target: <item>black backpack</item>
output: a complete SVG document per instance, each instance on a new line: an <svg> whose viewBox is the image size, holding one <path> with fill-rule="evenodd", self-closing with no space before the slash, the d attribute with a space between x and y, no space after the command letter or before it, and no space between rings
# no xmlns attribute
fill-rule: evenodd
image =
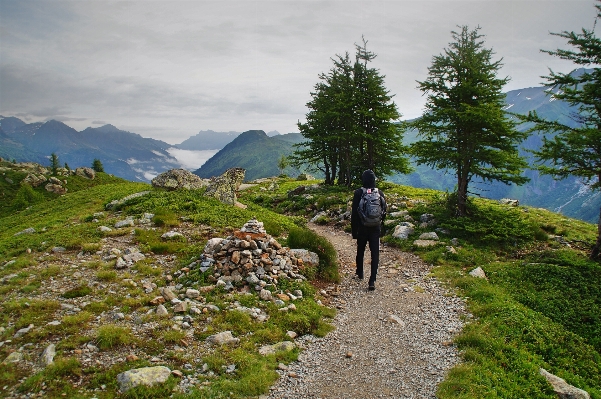
<svg viewBox="0 0 601 399"><path fill-rule="evenodd" d="M362 196L359 202L358 210L362 223L366 227L376 227L380 225L383 212L382 199L377 188L370 189L362 188Z"/></svg>

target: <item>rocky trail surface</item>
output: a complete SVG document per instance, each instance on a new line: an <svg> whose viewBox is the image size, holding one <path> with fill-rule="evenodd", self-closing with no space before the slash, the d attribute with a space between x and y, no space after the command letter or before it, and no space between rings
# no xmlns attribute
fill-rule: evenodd
<svg viewBox="0 0 601 399"><path fill-rule="evenodd" d="M386 398L435 398L436 389L450 368L459 362L458 352L451 339L462 329L461 315L465 313L464 301L452 295L429 273L432 267L416 256L381 244L380 263L375 292L366 290L369 276L369 249L366 249L365 280L354 279L356 244L348 234L334 228L311 224L311 228L328 239L337 250L343 279L339 285L322 290L332 305L338 307L338 313L333 322L336 329L323 338L303 337L296 342L304 348L296 362L286 366L280 365L280 379L262 399L307 398L317 399Z"/></svg>

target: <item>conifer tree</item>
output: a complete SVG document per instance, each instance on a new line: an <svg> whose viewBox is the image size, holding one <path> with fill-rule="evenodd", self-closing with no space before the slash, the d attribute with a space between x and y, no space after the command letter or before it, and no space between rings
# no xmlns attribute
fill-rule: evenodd
<svg viewBox="0 0 601 399"><path fill-rule="evenodd" d="M589 72L564 74L551 71L549 75L544 77L549 88L548 93L556 99L565 101L578 110L570 116L575 125L568 126L557 121L541 119L534 111L520 118L524 121L535 123L529 132L545 132L542 148L534 153L539 163L538 169L543 173L549 174L558 179L574 176L579 177L590 184L591 190L601 190L601 68L595 67ZM594 34L596 21L601 17L601 1L597 0L597 15L594 27L590 30L583 28L581 33L564 31L550 34L566 39L573 50L558 49L554 51L541 50L553 56L572 61L579 66L601 65L601 39ZM600 210L597 241L591 252L591 259L601 259L601 208Z"/></svg>
<svg viewBox="0 0 601 399"><path fill-rule="evenodd" d="M59 159L56 153L52 153L50 157L50 166L52 175L55 176L58 174L58 169L60 166Z"/></svg>
<svg viewBox="0 0 601 399"><path fill-rule="evenodd" d="M518 154L517 146L528 135L517 131L513 122L508 118L503 109L505 96L501 90L510 78L497 78L497 72L502 67L501 60L492 61L493 50L484 48L479 26L472 31L466 26L462 26L459 32L451 32L454 40L443 53L434 57L426 80L418 83L420 88L427 96L426 110L420 119L410 125L419 131L418 136L421 140L412 145L411 149L419 164L426 164L436 168L454 171L457 178L457 198L456 211L458 216L466 216L469 184L475 176L487 181L500 181L506 184L523 184L529 180L521 174L528 163Z"/></svg>
<svg viewBox="0 0 601 399"><path fill-rule="evenodd" d="M104 168L102 162L98 159L94 159L92 165L92 169L96 172L104 172Z"/></svg>
<svg viewBox="0 0 601 399"><path fill-rule="evenodd" d="M306 115L306 123L298 123L299 130L306 140L298 145L290 160L295 166L308 165L323 172L325 176L325 184L336 184L348 186L360 179L362 171L369 168L381 176L397 172L406 173L410 170L405 148L402 144L403 129L396 122L401 116L384 85L384 78L377 69L369 68L368 64L377 56L367 50L367 41L363 40L363 45L355 45L356 51L355 63L351 62L349 54L342 56L338 55L333 59L334 67L326 74L320 74L320 80L311 94L312 98L307 107L311 110Z"/></svg>

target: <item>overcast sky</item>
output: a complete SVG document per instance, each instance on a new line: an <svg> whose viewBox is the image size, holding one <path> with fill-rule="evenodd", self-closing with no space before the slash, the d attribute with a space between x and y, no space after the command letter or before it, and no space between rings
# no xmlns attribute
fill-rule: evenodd
<svg viewBox="0 0 601 399"><path fill-rule="evenodd" d="M504 58L501 75L512 77L505 91L539 85L550 67L563 73L574 69L574 65L542 53L540 49L568 48L564 40L548 33L592 28L596 11L593 0L527 0L351 1L120 1L0 0L0 115L18 117L28 122L58 119L78 130L110 123L121 129L177 144L201 130L240 131L255 129L285 133L298 131L296 124L307 112L306 105L319 74L332 68L331 57L348 51L354 56L354 43L360 43L363 34L368 41L368 48L379 56L371 63L386 76L385 82L405 120L421 115L424 101L415 81L425 79L433 56L441 53L451 40L451 33L458 25L481 26L486 47L495 49L496 59Z"/></svg>

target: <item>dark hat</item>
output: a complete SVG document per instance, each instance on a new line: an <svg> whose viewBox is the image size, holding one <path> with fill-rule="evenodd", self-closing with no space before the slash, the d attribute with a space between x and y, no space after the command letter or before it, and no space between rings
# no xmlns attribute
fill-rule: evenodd
<svg viewBox="0 0 601 399"><path fill-rule="evenodd" d="M375 188L375 184L376 178L375 174L372 170L368 169L363 172L362 177L362 186L366 188Z"/></svg>

